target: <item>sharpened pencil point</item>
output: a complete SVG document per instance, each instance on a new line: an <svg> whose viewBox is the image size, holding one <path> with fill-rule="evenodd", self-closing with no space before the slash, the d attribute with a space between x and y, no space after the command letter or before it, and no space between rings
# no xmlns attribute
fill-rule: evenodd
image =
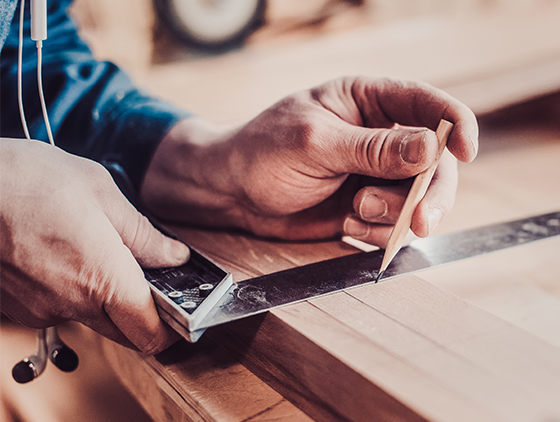
<svg viewBox="0 0 560 422"><path fill-rule="evenodd" d="M447 143L447 139L453 127L452 123L442 119L439 124L436 133L438 144L438 152L437 159L433 162L429 168L418 174L415 178L409 191L397 220L389 237L379 272L375 283L377 283L382 277L392 260L402 247L407 234L411 227L412 217L418 205L426 193Z"/></svg>

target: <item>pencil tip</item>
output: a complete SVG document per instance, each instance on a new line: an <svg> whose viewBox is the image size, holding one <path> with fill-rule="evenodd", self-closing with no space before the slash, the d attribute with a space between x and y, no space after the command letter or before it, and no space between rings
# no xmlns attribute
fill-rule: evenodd
<svg viewBox="0 0 560 422"><path fill-rule="evenodd" d="M379 282L382 277L384 274L385 270L380 270L378 274L376 279L374 283L375 283Z"/></svg>

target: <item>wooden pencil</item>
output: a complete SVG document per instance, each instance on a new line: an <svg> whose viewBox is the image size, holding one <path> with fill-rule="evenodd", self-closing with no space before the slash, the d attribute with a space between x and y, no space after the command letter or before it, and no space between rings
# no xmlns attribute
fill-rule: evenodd
<svg viewBox="0 0 560 422"><path fill-rule="evenodd" d="M378 274L376 282L380 280L388 266L400 249L409 230L411 225L412 216L417 206L424 196L431 181L447 143L448 137L453 127L453 124L443 119L440 122L436 131L436 135L438 142L438 150L436 158L430 167L417 175L411 187L399 216L389 238L388 242Z"/></svg>

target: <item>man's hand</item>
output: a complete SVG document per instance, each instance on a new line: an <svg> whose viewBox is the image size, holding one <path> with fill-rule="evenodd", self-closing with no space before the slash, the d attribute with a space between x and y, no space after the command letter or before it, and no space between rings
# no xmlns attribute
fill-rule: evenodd
<svg viewBox="0 0 560 422"><path fill-rule="evenodd" d="M147 267L170 266L178 265L188 260L189 250L185 245L164 236L151 225L146 218L139 214L120 192L107 171L100 164L68 154L43 142L16 139L0 139L0 152L1 310L12 319L32 327L46 327L65 320L73 320L81 322L107 337L126 345L133 345L147 353L158 353L179 337L160 320L150 294L150 290L137 261Z"/></svg>
<svg viewBox="0 0 560 422"><path fill-rule="evenodd" d="M160 145L151 163L141 191L144 200L156 215L175 221L239 227L260 235L292 239L317 239L346 234L383 247L398 216L410 185L407 180L429 167L436 157L437 143L434 131L442 118L455 124L448 141L448 149L442 158L428 192L413 216L412 229L418 236L427 236L453 204L457 182L456 158L468 162L475 158L477 151L478 127L473 113L464 105L443 92L425 84L381 79L343 78L285 98L242 127L225 133L214 130L197 119L185 120L173 128Z"/></svg>

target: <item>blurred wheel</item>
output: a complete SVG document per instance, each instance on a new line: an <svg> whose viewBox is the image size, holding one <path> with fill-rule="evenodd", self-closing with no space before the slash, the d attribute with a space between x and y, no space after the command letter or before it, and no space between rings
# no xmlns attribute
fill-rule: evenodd
<svg viewBox="0 0 560 422"><path fill-rule="evenodd" d="M161 20L175 36L184 42L201 48L213 50L221 50L241 45L250 34L264 24L264 16L267 0L154 0L157 13Z"/></svg>

